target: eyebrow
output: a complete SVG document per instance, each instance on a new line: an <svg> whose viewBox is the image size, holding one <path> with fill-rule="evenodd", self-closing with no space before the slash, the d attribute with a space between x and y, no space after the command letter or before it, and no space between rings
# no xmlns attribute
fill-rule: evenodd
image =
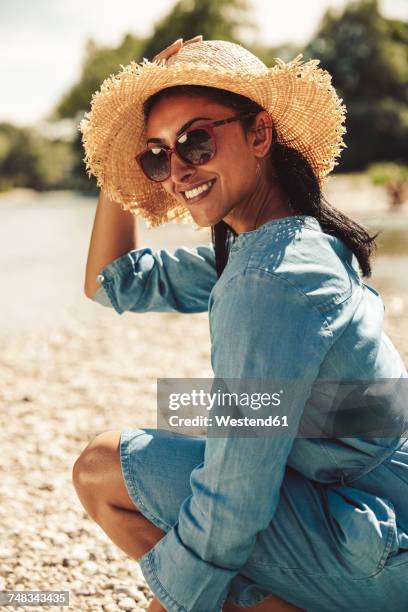
<svg viewBox="0 0 408 612"><path fill-rule="evenodd" d="M195 117L187 122L177 131L176 136L178 136L186 130L195 122L201 120L208 120L211 118L207 117ZM153 143L162 143L164 139L156 138L151 138L146 141L146 144Z"/></svg>

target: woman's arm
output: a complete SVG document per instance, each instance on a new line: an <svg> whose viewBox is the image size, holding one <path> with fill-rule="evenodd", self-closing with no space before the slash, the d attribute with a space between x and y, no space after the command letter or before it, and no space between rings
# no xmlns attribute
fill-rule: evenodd
<svg viewBox="0 0 408 612"><path fill-rule="evenodd" d="M96 210L87 259L84 291L87 297L107 307L112 307L120 314L126 311L137 312L173 312L194 313L206 311L211 290L217 279L214 250L212 244L198 246L194 248L180 247L171 253L163 248L155 252L149 247L137 248L138 231L136 218L131 212L122 210L118 203L110 200L101 189Z"/></svg>
<svg viewBox="0 0 408 612"><path fill-rule="evenodd" d="M135 216L128 211L124 211L116 202L109 200L101 189L96 210L87 259L84 291L87 298L93 298L100 285L97 280L97 276L103 267L132 249L137 248L137 224Z"/></svg>
<svg viewBox="0 0 408 612"><path fill-rule="evenodd" d="M219 382L235 393L281 392L281 404L255 412L246 403L238 404L240 416L258 417L278 414L287 418L288 429L259 428L255 433L248 430L209 432L206 441L204 461L193 470L190 477L192 493L182 504L177 523L151 550L139 559L142 571L156 598L171 612L183 609L193 612L203 610L220 611L228 592L230 582L251 556L258 533L267 528L277 508L286 465L304 409L320 367L332 342L331 331L322 315L304 293L279 276L252 269L231 280L215 300L211 298L212 361L216 386ZM215 414L230 414L228 407L221 402Z"/></svg>
<svg viewBox="0 0 408 612"><path fill-rule="evenodd" d="M110 263L100 270L97 278L101 285L92 299L104 306L113 307L119 315L126 311L139 313L146 312L168 312L195 313L207 311L210 294L217 279L213 244L208 244L191 248L180 246L173 253L163 249L155 251L148 247L131 250Z"/></svg>
<svg viewBox="0 0 408 612"><path fill-rule="evenodd" d="M137 250L137 223L134 215L128 211L124 211L118 204L107 198L102 189L100 193L93 226L87 260L84 290L87 297L107 306L112 306L112 293L103 291L101 287L101 278L97 278L103 268L129 252ZM202 35L198 35L184 42L180 38L154 57L154 61L166 60L181 49L184 45L202 41ZM113 306L118 305L113 298Z"/></svg>
<svg viewBox="0 0 408 612"><path fill-rule="evenodd" d="M95 215L86 268L85 293L90 299L108 307L112 307L120 314L126 311L137 312L173 312L194 313L206 311L211 290L217 279L214 249L212 244L198 246L193 248L179 247L172 253L162 248L155 252L149 247L137 248L137 224L133 214L122 210L117 203L112 201L101 191Z"/></svg>

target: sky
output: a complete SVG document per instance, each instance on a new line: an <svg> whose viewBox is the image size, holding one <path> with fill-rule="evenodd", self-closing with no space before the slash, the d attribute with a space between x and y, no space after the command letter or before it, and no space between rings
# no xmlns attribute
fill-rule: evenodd
<svg viewBox="0 0 408 612"><path fill-rule="evenodd" d="M85 42L90 37L100 44L118 45L125 33L143 36L151 34L155 22L168 12L175 5L175 0L156 0L148 2L133 0L53 0L0 0L0 79L3 84L0 96L0 121L9 121L21 126L37 123L46 118L63 94L79 77ZM324 11L329 7L343 7L346 0L250 0L254 9L252 15L260 30L256 39L271 46L287 42L306 43L312 36ZM379 0L383 15L408 20L408 0Z"/></svg>

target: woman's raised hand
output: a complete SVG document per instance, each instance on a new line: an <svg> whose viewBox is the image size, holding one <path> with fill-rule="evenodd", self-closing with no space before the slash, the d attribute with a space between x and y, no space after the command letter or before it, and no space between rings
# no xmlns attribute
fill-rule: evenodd
<svg viewBox="0 0 408 612"><path fill-rule="evenodd" d="M190 44L196 42L200 42L204 39L202 35L198 35L184 42L182 38L176 40L169 46L159 53L154 56L153 61L157 62L161 60L166 60L174 54L178 52L185 45Z"/></svg>

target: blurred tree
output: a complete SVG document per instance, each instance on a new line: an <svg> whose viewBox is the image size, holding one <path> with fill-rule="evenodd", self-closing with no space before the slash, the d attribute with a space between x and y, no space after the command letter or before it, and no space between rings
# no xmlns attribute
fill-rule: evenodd
<svg viewBox="0 0 408 612"><path fill-rule="evenodd" d="M0 157L0 175L6 178L7 182L17 187L30 187L39 188L41 182L36 170L36 158L34 150L35 145L28 130L18 128L8 123L0 123L0 131L2 143L2 149Z"/></svg>
<svg viewBox="0 0 408 612"><path fill-rule="evenodd" d="M57 141L53 142L43 138L32 129L16 127L8 123L0 123L0 191L15 187L25 187L39 190L59 188L72 188L72 182L71 176L74 158L71 146L67 142Z"/></svg>
<svg viewBox="0 0 408 612"><path fill-rule="evenodd" d="M96 184L96 180L94 176L89 177L86 171L85 164L83 160L85 154L82 142L82 136L79 130L72 144L72 149L75 160L72 170L72 176L75 190L76 189L84 194L93 195L98 195L99 189Z"/></svg>
<svg viewBox="0 0 408 612"><path fill-rule="evenodd" d="M340 170L356 170L378 161L407 161L408 113L408 24L380 16L377 0L353 0L341 13L331 10L326 12L316 35L304 51L305 59L317 57L333 76L333 83L346 103L348 111L346 143L348 147L343 153ZM88 42L80 79L64 96L55 110L55 118L71 117L77 125L83 113L89 109L91 96L98 89L105 78L132 60L139 61L144 57L151 59L155 54L180 37L186 39L201 33L205 39L221 39L239 42L241 34L254 27L249 16L249 0L179 0L168 14L157 23L150 38L146 40L128 34L117 49L102 47L92 41ZM75 157L74 171L74 184L85 191L97 192L96 183L93 177L89 180L82 160L84 155L79 131L72 145ZM276 56L288 62L302 50L290 44L274 48L255 45L252 50L270 67Z"/></svg>
<svg viewBox="0 0 408 612"><path fill-rule="evenodd" d="M186 40L201 33L204 39L223 40L235 42L239 42L240 35L243 30L250 30L256 28L249 16L249 5L248 0L179 0L169 14L156 24L153 34L147 42L142 54L149 59L180 37Z"/></svg>
<svg viewBox="0 0 408 612"><path fill-rule="evenodd" d="M156 25L151 37L146 40L127 34L117 49L99 46L92 39L87 42L84 60L79 81L65 94L55 109L54 118L74 118L88 109L91 97L109 75L120 71L120 65L127 65L131 60L140 61L144 57L152 59L154 55L180 37L186 39L200 33L207 39L220 39L238 41L239 29L254 27L247 14L248 8L248 0L179 0L172 10Z"/></svg>
<svg viewBox="0 0 408 612"><path fill-rule="evenodd" d="M303 52L303 47L291 43L287 43L274 47L266 47L262 45L256 45L251 47L251 51L261 59L268 67L272 67L275 63L275 59L279 58L286 62L288 62L295 58L298 54Z"/></svg>
<svg viewBox="0 0 408 612"><path fill-rule="evenodd" d="M82 114L89 109L91 97L109 75L120 71L120 65L126 65L132 60L140 62L144 56L150 59L158 52L180 37L187 39L200 32L206 39L220 39L238 41L239 29L254 27L247 15L248 5L246 0L179 0L172 10L156 26L148 41L127 34L118 48L101 47L91 40L87 43L85 56L79 81L64 95L55 110L52 118L73 118L78 125ZM82 192L97 193L95 177L88 178L83 161L84 153L79 132L72 145L76 161L73 169L74 183Z"/></svg>
<svg viewBox="0 0 408 612"><path fill-rule="evenodd" d="M380 163L372 164L368 169L368 176L370 177L374 184L384 186L387 192L391 210L397 210L406 200L408 196L408 165L405 165L389 162L387 163Z"/></svg>
<svg viewBox="0 0 408 612"><path fill-rule="evenodd" d="M88 109L91 97L94 92L99 89L101 84L109 75L120 71L120 64L126 65L132 60L139 61L142 57L141 53L145 42L141 39L128 34L124 38L119 47L115 48L104 47L97 45L91 38L86 45L85 56L79 81L64 95L54 111L54 118L74 118Z"/></svg>
<svg viewBox="0 0 408 612"><path fill-rule="evenodd" d="M408 23L383 17L379 11L378 0L359 0L349 4L341 14L333 10L327 11L314 38L304 51L305 58L320 58L322 67L326 68L333 76L333 83L347 106L347 130L346 143L348 147L342 154L341 170L362 169L371 162L382 160L407 159L408 121Z"/></svg>
<svg viewBox="0 0 408 612"><path fill-rule="evenodd" d="M99 89L103 81L110 75L120 71L120 65L126 65L132 60L138 61L142 60L143 39L127 34L117 48L111 48L99 46L92 40L87 41L85 56L79 81L65 94L55 109L51 119L72 118L77 126L84 112L89 109L92 94ZM89 178L85 171L83 160L84 154L82 143L81 134L78 132L72 144L72 151L75 159L72 170L72 180L75 188L85 193L96 194L98 190L94 177Z"/></svg>

